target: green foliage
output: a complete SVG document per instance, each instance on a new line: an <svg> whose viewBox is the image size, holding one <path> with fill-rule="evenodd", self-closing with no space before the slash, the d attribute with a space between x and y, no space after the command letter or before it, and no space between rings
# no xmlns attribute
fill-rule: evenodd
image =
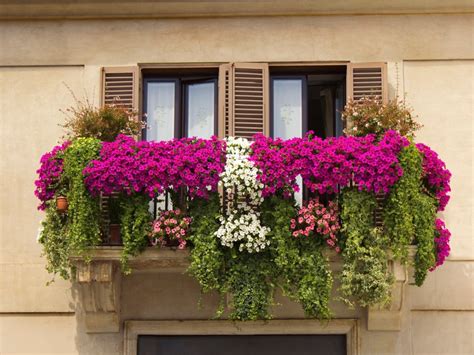
<svg viewBox="0 0 474 355"><path fill-rule="evenodd" d="M68 230L67 215L58 213L54 200L47 203L46 216L42 223L42 229L39 240L43 247L43 253L46 257L47 263L46 268L49 273L57 274L64 279L69 279L71 275L70 273L71 267L69 258L70 254L70 244L67 235Z"/></svg>
<svg viewBox="0 0 474 355"><path fill-rule="evenodd" d="M403 169L403 175L393 187L384 204L384 213L383 217L384 223L384 232L390 240L391 249L395 257L405 262L408 260L408 248L413 242L415 231L413 216L417 213L414 204L416 198L420 193L420 179L422 172L422 158L418 150L413 144L401 150L399 157L400 164Z"/></svg>
<svg viewBox="0 0 474 355"><path fill-rule="evenodd" d="M417 286L421 286L426 278L428 270L434 266L436 262L436 249L434 240L435 236L436 200L432 197L421 193L414 199L413 203L416 207L413 215L415 231L415 243L417 246L417 251L415 257L415 282Z"/></svg>
<svg viewBox="0 0 474 355"><path fill-rule="evenodd" d="M275 281L282 287L285 295L299 302L302 306L306 316L314 318L325 319L330 318L329 300L333 281L327 258L322 254L323 244L316 240L309 238L292 238L289 221L295 216L295 201L273 197L265 200L262 206L262 217L264 224L272 227L269 237L272 241L271 248L278 276Z"/></svg>
<svg viewBox="0 0 474 355"><path fill-rule="evenodd" d="M240 252L228 261L227 268L225 275L225 281L222 291L227 292L231 295L230 309L231 307L230 319L243 321L247 320L270 319L271 315L268 308L273 304L275 269L268 251L257 253Z"/></svg>
<svg viewBox="0 0 474 355"><path fill-rule="evenodd" d="M123 244L123 248L121 257L122 269L125 274L129 274L131 270L128 264L129 256L136 256L147 246L152 227L151 223L152 218L149 209L149 197L142 195L135 195L131 196L123 196L121 202L121 214L120 218L121 224L121 233Z"/></svg>
<svg viewBox="0 0 474 355"><path fill-rule="evenodd" d="M220 209L219 198L218 194L215 194L208 200L196 198L190 202L190 215L192 219L191 228L189 239L192 243L191 256L191 262L188 271L189 274L196 278L200 285L203 292L208 292L212 290L216 290L220 291L223 280L223 271L225 263L224 254L220 247L219 242L214 233L219 229L219 223L218 218Z"/></svg>
<svg viewBox="0 0 474 355"><path fill-rule="evenodd" d="M355 186L342 190L342 206L341 210L342 230L345 239L342 255L344 264L341 276L341 298L352 306L352 299L356 300L361 306L366 306L378 304L385 304L389 302L390 290L393 281L391 276L388 272L387 261L387 240L374 224L374 213L377 203L373 195L363 191L359 191Z"/></svg>
<svg viewBox="0 0 474 355"><path fill-rule="evenodd" d="M408 249L414 242L417 246L417 253L415 259L415 278L417 286L422 284L429 269L435 265L436 251L434 241L434 226L436 215L436 199L424 193L422 182L423 169L422 164L422 157L415 145L411 144L400 152L399 160L404 172L402 176L392 189L384 205L384 232L389 239L391 248L396 258L406 263L408 259Z"/></svg>
<svg viewBox="0 0 474 355"><path fill-rule="evenodd" d="M91 196L85 186L82 172L91 160L98 158L101 146L101 142L92 138L80 138L72 142L72 143L66 150L64 156L64 179L69 183L69 189L67 193L68 205L68 229L67 236L70 241L72 251L81 255L85 255L87 249L100 243L101 239L100 228L100 207L98 198Z"/></svg>

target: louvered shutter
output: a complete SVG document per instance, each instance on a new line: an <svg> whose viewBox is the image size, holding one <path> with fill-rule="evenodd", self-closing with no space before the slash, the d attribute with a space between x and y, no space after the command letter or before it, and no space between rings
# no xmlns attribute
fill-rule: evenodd
<svg viewBox="0 0 474 355"><path fill-rule="evenodd" d="M139 93L138 74L138 67L104 67L102 70L102 96L101 105L107 105L114 104L119 105L128 109L138 110Z"/></svg>
<svg viewBox="0 0 474 355"><path fill-rule="evenodd" d="M219 137L231 136L242 137L250 139L254 134L258 133L269 134L269 109L268 105L269 89L268 63L233 63L221 65L219 77Z"/></svg>
<svg viewBox="0 0 474 355"><path fill-rule="evenodd" d="M387 73L387 68L386 63L351 63L348 65L347 82L347 95L348 99L358 100L363 97L372 97L376 96L382 99L385 104L388 100Z"/></svg>

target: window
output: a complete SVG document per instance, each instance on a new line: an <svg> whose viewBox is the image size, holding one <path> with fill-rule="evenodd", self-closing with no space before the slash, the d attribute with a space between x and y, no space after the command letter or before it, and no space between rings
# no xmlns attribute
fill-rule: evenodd
<svg viewBox="0 0 474 355"><path fill-rule="evenodd" d="M209 71L199 71L195 73L190 73L185 70L181 73L165 72L145 76L144 82L143 105L147 127L144 131L143 139L156 141L182 137L190 137L209 138L217 133L217 72Z"/></svg>
<svg viewBox="0 0 474 355"><path fill-rule="evenodd" d="M334 67L294 68L270 68L271 118L271 132L272 136L286 139L294 137L300 137L310 130L322 138L341 135L343 128L341 116L345 101L346 66L332 66Z"/></svg>

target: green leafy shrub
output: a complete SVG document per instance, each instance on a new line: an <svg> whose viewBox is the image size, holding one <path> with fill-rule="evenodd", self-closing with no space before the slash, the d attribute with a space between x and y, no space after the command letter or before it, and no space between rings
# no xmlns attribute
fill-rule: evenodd
<svg viewBox="0 0 474 355"><path fill-rule="evenodd" d="M411 110L403 101L396 99L390 101L386 104L383 104L380 98L365 97L357 100L350 100L346 105L342 114L342 118L348 122L348 128L344 130L347 135L358 136L364 136L368 134L374 134L378 137L383 136L387 130L392 130L399 132L402 136L413 137L415 131L423 127L415 121Z"/></svg>
<svg viewBox="0 0 474 355"><path fill-rule="evenodd" d="M95 138L104 141L113 141L120 134L135 136L139 135L144 126L142 122L138 117L137 113L115 104L102 107L95 107L89 100L81 101L76 99L76 106L68 108L64 112L66 116L66 121L62 126L66 131L66 137L69 139L74 139L82 137Z"/></svg>

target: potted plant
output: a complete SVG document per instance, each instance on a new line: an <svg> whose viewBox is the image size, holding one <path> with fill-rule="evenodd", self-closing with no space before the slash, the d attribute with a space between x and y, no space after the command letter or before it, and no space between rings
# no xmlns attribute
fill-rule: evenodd
<svg viewBox="0 0 474 355"><path fill-rule="evenodd" d="M66 196L62 195L60 195L56 197L56 207L59 213L64 213L67 211L68 207L68 202Z"/></svg>
<svg viewBox="0 0 474 355"><path fill-rule="evenodd" d="M153 228L151 236L151 245L160 245L166 247L176 247L183 250L186 246L186 238L191 220L191 218L184 215L180 209L175 209L161 212L159 218L153 222Z"/></svg>
<svg viewBox="0 0 474 355"><path fill-rule="evenodd" d="M67 190L67 189L66 185L62 179L57 183L57 189L55 194L56 206L57 211L62 214L62 213L66 213L68 209Z"/></svg>

